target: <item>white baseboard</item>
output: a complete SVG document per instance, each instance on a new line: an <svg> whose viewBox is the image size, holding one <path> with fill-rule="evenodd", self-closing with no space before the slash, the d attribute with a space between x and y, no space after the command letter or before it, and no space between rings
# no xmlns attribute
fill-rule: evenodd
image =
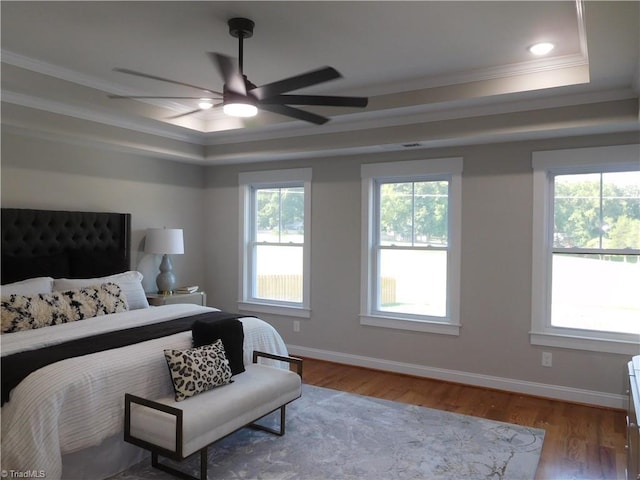
<svg viewBox="0 0 640 480"><path fill-rule="evenodd" d="M290 354L338 363L434 379L536 396L584 404L619 409L627 409L627 396L562 386L539 383L454 370L444 369L380 359L293 345L287 345Z"/></svg>

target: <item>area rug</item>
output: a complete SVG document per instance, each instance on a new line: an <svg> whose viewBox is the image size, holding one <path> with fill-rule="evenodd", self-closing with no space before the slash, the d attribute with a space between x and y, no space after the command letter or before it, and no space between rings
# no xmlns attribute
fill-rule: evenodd
<svg viewBox="0 0 640 480"><path fill-rule="evenodd" d="M244 429L209 447L209 479L321 480L381 479L530 480L534 478L544 438L544 430L525 427L316 387L303 385L303 396L287 407L286 435L282 437L251 429ZM169 479L173 477L150 466L149 459L112 478L120 480ZM193 475L199 475L199 455L195 455L180 464L179 468ZM267 419L266 425L277 421L274 416Z"/></svg>

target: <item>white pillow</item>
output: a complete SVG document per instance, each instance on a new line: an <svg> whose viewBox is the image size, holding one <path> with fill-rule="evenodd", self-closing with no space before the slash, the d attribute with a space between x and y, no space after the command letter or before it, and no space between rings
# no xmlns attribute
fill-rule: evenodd
<svg viewBox="0 0 640 480"><path fill-rule="evenodd" d="M53 291L60 291L71 290L95 285L105 283L115 283L119 285L126 298L130 310L145 308L149 307L145 292L142 286L143 275L137 271L129 271L122 273L98 278L82 279L67 279L65 278L53 280Z"/></svg>
<svg viewBox="0 0 640 480"><path fill-rule="evenodd" d="M50 277L38 277L3 285L0 286L1 296L18 295L25 296L37 294L48 294L52 292L54 279Z"/></svg>

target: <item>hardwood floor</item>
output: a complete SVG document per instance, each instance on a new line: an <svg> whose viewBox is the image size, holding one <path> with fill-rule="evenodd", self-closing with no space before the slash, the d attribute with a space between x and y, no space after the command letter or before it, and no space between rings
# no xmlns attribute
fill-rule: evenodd
<svg viewBox="0 0 640 480"><path fill-rule="evenodd" d="M546 429L544 445L535 480L566 480L625 479L626 447L625 411L594 407L535 397L379 371L305 358L304 363L303 381L308 384L354 393L522 425Z"/></svg>

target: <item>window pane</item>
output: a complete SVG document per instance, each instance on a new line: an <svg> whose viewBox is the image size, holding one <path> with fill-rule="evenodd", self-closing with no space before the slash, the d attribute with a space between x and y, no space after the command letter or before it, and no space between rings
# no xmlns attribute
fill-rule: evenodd
<svg viewBox="0 0 640 480"><path fill-rule="evenodd" d="M567 175L556 176L554 184L554 247L566 247L599 248L602 231L600 203L600 173L593 174Z"/></svg>
<svg viewBox="0 0 640 480"><path fill-rule="evenodd" d="M256 255L255 292L255 298L292 302L302 302L303 298L303 248L299 246L273 246L257 245L255 251Z"/></svg>
<svg viewBox="0 0 640 480"><path fill-rule="evenodd" d="M448 204L448 181L431 181L427 182L415 182L415 201L415 245L432 245L447 246L448 228L447 212Z"/></svg>
<svg viewBox="0 0 640 480"><path fill-rule="evenodd" d="M382 249L380 255L379 296L378 294L379 307L381 311L442 317L446 317L447 267L447 251L410 250Z"/></svg>
<svg viewBox="0 0 640 480"><path fill-rule="evenodd" d="M276 188L267 188L265 189L257 189L255 193L256 203L256 233L257 241L275 242L279 242L280 238L280 189Z"/></svg>
<svg viewBox="0 0 640 480"><path fill-rule="evenodd" d="M304 187L287 187L285 188L265 188L256 190L256 238L258 242L283 243L302 243L304 239Z"/></svg>
<svg viewBox="0 0 640 480"><path fill-rule="evenodd" d="M304 241L304 187L290 187L281 189L282 233L282 237L281 241L286 243L290 242L301 243Z"/></svg>
<svg viewBox="0 0 640 480"><path fill-rule="evenodd" d="M604 236L603 241L603 248L620 249L631 248L640 250L640 172L618 172L603 174L603 199L602 203Z"/></svg>
<svg viewBox="0 0 640 480"><path fill-rule="evenodd" d="M426 181L424 182L388 183L380 185L380 245L433 245L446 246L448 222L447 218L448 196L448 181Z"/></svg>
<svg viewBox="0 0 640 480"><path fill-rule="evenodd" d="M412 189L412 183L387 183L380 186L380 241L382 245L400 244L405 245L411 245L413 232Z"/></svg>
<svg viewBox="0 0 640 480"><path fill-rule="evenodd" d="M637 289L640 284L640 265L638 257L633 255L585 255L553 254L552 310L551 321L552 326L640 334L640 296Z"/></svg>

